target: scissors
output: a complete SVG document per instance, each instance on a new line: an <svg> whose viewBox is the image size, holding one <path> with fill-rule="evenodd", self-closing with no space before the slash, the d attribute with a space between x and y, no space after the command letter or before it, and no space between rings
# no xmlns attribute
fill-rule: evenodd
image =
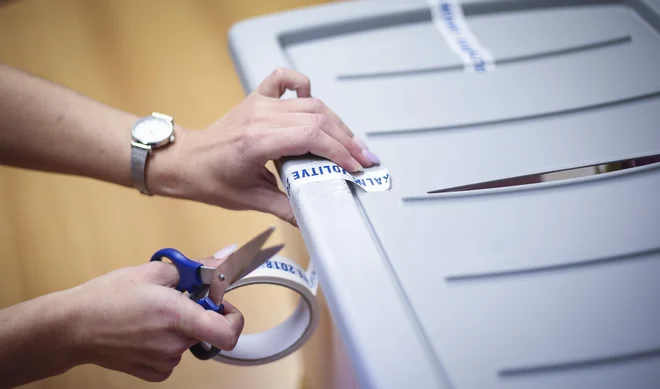
<svg viewBox="0 0 660 389"><path fill-rule="evenodd" d="M274 230L274 227L270 227L252 239L224 260L216 267L209 267L188 258L176 249L170 248L165 248L155 252L150 261L160 261L164 258L170 259L179 272L180 279L176 289L180 291L189 293L190 298L207 310L211 310L223 315L224 313L223 297L227 288L256 269L280 251L285 246L282 244L261 249ZM190 347L191 353L200 360L207 360L215 357L221 351L212 345L208 350L202 343L198 343Z"/></svg>

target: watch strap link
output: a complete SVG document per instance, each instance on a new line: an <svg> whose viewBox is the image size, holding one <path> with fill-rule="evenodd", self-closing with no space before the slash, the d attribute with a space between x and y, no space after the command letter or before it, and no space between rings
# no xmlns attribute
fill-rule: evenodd
<svg viewBox="0 0 660 389"><path fill-rule="evenodd" d="M142 194L151 195L146 186L146 176L145 178L147 158L150 151L150 147L136 142L131 142L131 177L135 186Z"/></svg>

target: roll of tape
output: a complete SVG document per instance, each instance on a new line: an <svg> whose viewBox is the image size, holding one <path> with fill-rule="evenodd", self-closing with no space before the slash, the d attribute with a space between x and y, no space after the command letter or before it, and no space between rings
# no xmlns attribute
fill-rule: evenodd
<svg viewBox="0 0 660 389"><path fill-rule="evenodd" d="M288 288L298 293L301 298L293 314L279 325L263 332L252 334L244 334L239 337L236 347L231 351L222 351L213 360L229 364L247 366L264 364L278 360L292 353L302 347L311 336L318 325L320 313L316 295L318 280L312 263L305 271L296 262L281 256L274 256L251 273L231 285L227 291L255 284L271 284Z"/></svg>

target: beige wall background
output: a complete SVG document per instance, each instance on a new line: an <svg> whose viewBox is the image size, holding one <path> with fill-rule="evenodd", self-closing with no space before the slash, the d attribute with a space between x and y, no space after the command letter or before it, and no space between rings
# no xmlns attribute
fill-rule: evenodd
<svg viewBox="0 0 660 389"><path fill-rule="evenodd" d="M244 97L228 52L227 31L232 23L248 17L320 3L325 0L57 0L17 0L0 3L0 61L70 87L112 106L141 115L157 111L172 115L178 123L190 128L203 128L223 115ZM144 263L157 248L175 247L192 257L209 255L231 243L241 244L269 225L278 225L278 232L271 243L285 241L288 245L283 254L305 265L308 259L298 231L270 216L253 212L234 212L186 201L143 197L136 191L92 180L0 167L0 264L0 308L51 292L74 286L119 267ZM150 384L124 374L87 365L75 368L65 374L25 386L31 389L62 388L215 388L277 388L324 387L337 378L336 366L327 364L337 342L326 310L320 327L306 348L282 360L265 366L248 368L198 361L187 352L171 377L164 383ZM253 287L232 292L228 298L242 310L246 318L245 333L254 332L275 325L294 309L295 299L289 292L271 287Z"/></svg>

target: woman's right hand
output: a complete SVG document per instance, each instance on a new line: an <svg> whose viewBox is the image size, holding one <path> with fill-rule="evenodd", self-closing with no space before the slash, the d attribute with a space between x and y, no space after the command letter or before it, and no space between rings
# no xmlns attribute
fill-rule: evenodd
<svg viewBox="0 0 660 389"><path fill-rule="evenodd" d="M119 269L99 277L68 291L72 313L68 317L66 326L72 347L76 364L90 363L132 375L147 381L158 382L168 378L190 346L203 341L225 350L233 350L243 327L243 315L226 300L224 316L205 309L173 288L179 282L179 275L174 265L161 262L149 262L138 266ZM220 260L229 255L233 245L211 259L196 260L210 266L217 266Z"/></svg>

